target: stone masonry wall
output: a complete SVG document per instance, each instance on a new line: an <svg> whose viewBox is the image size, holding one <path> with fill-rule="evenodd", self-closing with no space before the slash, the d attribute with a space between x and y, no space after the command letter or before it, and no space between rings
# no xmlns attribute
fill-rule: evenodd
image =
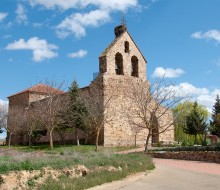
<svg viewBox="0 0 220 190"><path fill-rule="evenodd" d="M151 153L149 154L156 158L174 159L189 160L198 161L202 161L211 162L220 163L220 151L182 151L178 152L174 152L156 153Z"/></svg>
<svg viewBox="0 0 220 190"><path fill-rule="evenodd" d="M146 129L141 130L140 132L135 135L135 133L130 124L127 115L127 111L132 108L132 103L129 97L129 93L131 87L129 81L135 82L136 80L140 80L144 83L146 83L146 88L148 88L149 83L146 79L146 61L135 43L132 39L127 31L122 34L122 35L115 39L112 43L104 52L100 58L100 72L103 73L104 83L104 102L108 100L113 95L114 99L111 105L108 109L108 111L112 118L113 118L111 122L104 124L104 146L131 146L135 145L135 137L137 146L142 146L145 144L147 133ZM115 69L115 56L119 52L123 58L123 75L117 75ZM160 135L159 140L172 142L174 139L174 131L172 125L169 130ZM132 66L131 60L132 56L136 56L138 60L138 78L131 76ZM172 122L172 112L169 112L160 119L159 123L160 125L169 124ZM125 53L125 42L129 42L129 51Z"/></svg>
<svg viewBox="0 0 220 190"><path fill-rule="evenodd" d="M131 76L131 60L132 56L136 56L138 59L138 66L139 78L143 80L146 80L146 62L139 50L132 39L128 33L129 32L125 32L119 37L118 38L114 44L109 50L106 54L106 59L104 63L107 65L107 70L106 72L110 75L115 75L115 57L116 53L120 53L123 55L123 59L124 75L127 76ZM129 43L129 52L127 53L125 53L124 49L125 49L124 45L125 41L128 41Z"/></svg>

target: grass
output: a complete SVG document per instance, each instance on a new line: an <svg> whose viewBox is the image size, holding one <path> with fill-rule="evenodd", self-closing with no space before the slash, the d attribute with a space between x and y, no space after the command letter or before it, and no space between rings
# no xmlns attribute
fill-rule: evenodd
<svg viewBox="0 0 220 190"><path fill-rule="evenodd" d="M71 166L73 165L82 164L88 167L97 166L111 165L115 166L114 161L115 163L115 158L118 158L117 163L119 163L119 159L121 155L115 155L114 152L125 150L125 148L107 148L101 147L98 152L94 152L95 146L91 145L85 146L56 146L53 151L49 149L49 146L37 146L33 147L21 146L14 147L13 149L17 150L17 154L13 156L0 156L0 173L6 173L10 171L31 170L37 170L43 167L49 166L55 169L58 169ZM39 152L44 154L41 156L35 156L35 153L39 153ZM22 152L28 153L26 154ZM115 165L118 166L120 165Z"/></svg>
<svg viewBox="0 0 220 190"><path fill-rule="evenodd" d="M141 153L126 154L114 154L114 152L123 150L127 150L129 148L107 148L101 147L99 152L94 151L95 146L57 146L51 151L48 146L36 146L31 148L27 147L14 147L14 149L21 153L20 155L10 156L0 156L0 173L6 173L11 171L32 170L39 170L47 166L51 167L55 169L60 169L80 164L80 165L84 165L92 171L93 171L95 167L102 166L114 166L115 168L119 168L123 169L112 172L106 171L101 171L93 173L91 171L87 176L76 179L72 179L65 176L61 176L57 182L49 178L39 189L41 190L52 189L56 190L61 189L76 189L78 190L87 188L116 180L122 179L128 175L135 173L153 169L154 166L150 157L146 155ZM44 153L43 155L39 157L33 156L34 154L39 152ZM28 181L28 186L34 186L33 181ZM27 153L22 153L25 151Z"/></svg>
<svg viewBox="0 0 220 190"><path fill-rule="evenodd" d="M48 145L38 145L34 146L30 146L32 147L26 146L11 146L11 149L19 151L28 152L41 151L48 154L54 154L58 153L58 154L63 152L64 151L71 151L82 152L86 152L95 150L95 146L93 145L84 145L80 146L72 145L54 145L54 149L52 150L50 150L50 146ZM106 147L100 146L99 149L100 151L104 150L108 150L113 152L117 152L127 150L138 148L133 146L131 147ZM8 148L7 146L3 146L0 148Z"/></svg>
<svg viewBox="0 0 220 190"><path fill-rule="evenodd" d="M122 179L131 174L133 174L139 172L143 172L147 170L151 170L155 167L154 166L151 159L145 155L140 153L134 153L136 154L120 155L115 155L107 160L105 159L100 158L96 164L95 159L86 165L91 167L95 165L112 165L118 168L118 167L122 168L122 171L117 171L111 172L107 171L103 171L92 173L90 173L84 177L76 179L71 179L65 176L63 176L58 180L60 181L55 181L51 179L48 179L46 183L38 189L43 190L51 190L49 189L58 190L62 189L71 190L81 190L85 189L108 182L112 182L113 181Z"/></svg>

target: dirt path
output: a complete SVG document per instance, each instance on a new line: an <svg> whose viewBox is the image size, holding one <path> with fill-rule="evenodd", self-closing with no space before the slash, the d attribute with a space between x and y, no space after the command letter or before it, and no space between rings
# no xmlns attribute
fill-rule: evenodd
<svg viewBox="0 0 220 190"><path fill-rule="evenodd" d="M149 173L141 174L130 177L124 180L102 185L89 189L92 190L133 190L135 189L146 190L150 189L155 190L188 190L192 189L197 190L214 190L219 189L220 185L220 164L206 163L204 162L192 161L164 159L153 159L156 165L156 169Z"/></svg>
<svg viewBox="0 0 220 190"><path fill-rule="evenodd" d="M177 160L171 159L157 159L155 158L153 159L157 167L159 165L164 165L172 167L179 169L187 170L189 171L202 172L210 174L219 175L220 175L220 168L220 164L212 163L203 162L197 161ZM220 176L219 177L219 185L220 183Z"/></svg>

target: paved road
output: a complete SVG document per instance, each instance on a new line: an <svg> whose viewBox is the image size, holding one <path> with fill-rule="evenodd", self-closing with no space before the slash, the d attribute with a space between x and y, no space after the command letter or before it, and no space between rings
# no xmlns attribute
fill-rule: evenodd
<svg viewBox="0 0 220 190"><path fill-rule="evenodd" d="M89 189L91 190L149 190L194 190L220 190L220 164L208 163L193 161L174 160L158 159L154 159L155 165L156 165L156 169L148 173L144 173L133 176L126 179L125 180L99 186Z"/></svg>

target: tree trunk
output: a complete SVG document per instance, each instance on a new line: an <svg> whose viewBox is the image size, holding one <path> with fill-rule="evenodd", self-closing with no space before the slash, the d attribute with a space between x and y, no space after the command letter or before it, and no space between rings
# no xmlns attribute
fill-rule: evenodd
<svg viewBox="0 0 220 190"><path fill-rule="evenodd" d="M49 131L50 143L50 148L52 151L54 147L53 144L53 130L51 130Z"/></svg>
<svg viewBox="0 0 220 190"><path fill-rule="evenodd" d="M88 133L85 133L85 146L88 142Z"/></svg>
<svg viewBox="0 0 220 190"><path fill-rule="evenodd" d="M79 140L78 129L76 129L75 132L76 139L77 145L78 146L80 146Z"/></svg>
<svg viewBox="0 0 220 190"><path fill-rule="evenodd" d="M10 148L11 146L11 142L12 132L10 132L9 135L8 147Z"/></svg>
<svg viewBox="0 0 220 190"><path fill-rule="evenodd" d="M145 149L144 152L146 153L148 151L148 147L150 136L151 136L149 132L146 139Z"/></svg>
<svg viewBox="0 0 220 190"><path fill-rule="evenodd" d="M195 135L195 144L197 145L198 144L197 141L197 135Z"/></svg>
<svg viewBox="0 0 220 190"><path fill-rule="evenodd" d="M30 148L32 144L32 132L29 132L28 134L29 140L28 138L29 141L28 143L29 145Z"/></svg>
<svg viewBox="0 0 220 190"><path fill-rule="evenodd" d="M60 143L61 145L65 145L64 142L64 138L62 133L59 134L60 138Z"/></svg>
<svg viewBox="0 0 220 190"><path fill-rule="evenodd" d="M135 135L135 148L137 145L136 141L137 137L137 132Z"/></svg>
<svg viewBox="0 0 220 190"><path fill-rule="evenodd" d="M100 130L97 130L96 135L96 139L95 144L96 146L95 151L98 151L98 146L99 136Z"/></svg>
<svg viewBox="0 0 220 190"><path fill-rule="evenodd" d="M28 141L29 146L30 148L32 144L31 139L31 135L29 135L29 143Z"/></svg>
<svg viewBox="0 0 220 190"><path fill-rule="evenodd" d="M206 146L208 144L206 143L207 137L207 133L205 131L203 144Z"/></svg>

